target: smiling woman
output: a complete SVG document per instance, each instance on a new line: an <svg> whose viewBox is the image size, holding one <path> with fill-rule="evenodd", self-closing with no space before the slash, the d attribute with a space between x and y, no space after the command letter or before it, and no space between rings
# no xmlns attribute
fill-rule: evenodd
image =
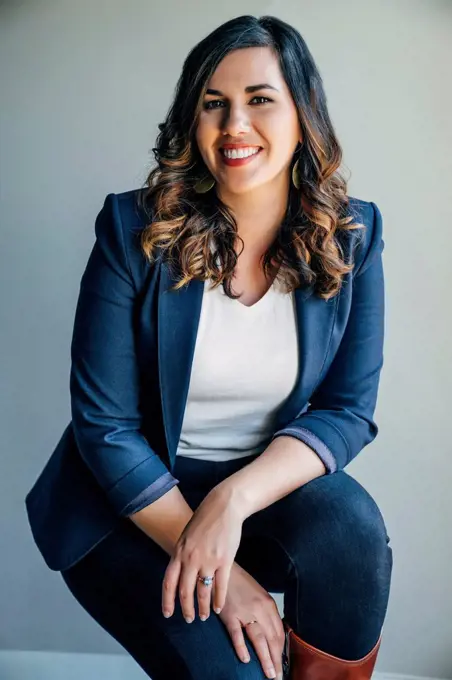
<svg viewBox="0 0 452 680"><path fill-rule="evenodd" d="M345 181L340 174L341 150L329 118L322 81L307 45L296 29L274 17L242 16L227 22L197 44L186 58L173 100L154 147L156 163L143 189L108 195L95 223L96 240L80 284L71 349L71 421L26 502L35 539L50 568L58 570L79 604L132 655L153 680L259 680L285 676L295 680L368 680L376 662L388 600L393 556L382 515L369 493L343 470L378 433L374 415L383 356L384 305L382 217L377 205L347 196ZM270 591L284 592L284 620L280 615Z"/></svg>
<svg viewBox="0 0 452 680"><path fill-rule="evenodd" d="M319 295L328 300L340 290L342 278L353 269L341 247L346 231L361 230L358 212L354 213L346 192L346 182L340 173L342 152L330 119L321 77L306 43L296 30L275 18L239 17L219 27L193 48L186 59L167 118L161 125L155 152L159 164L149 175L147 182L149 189L141 196L143 208L149 213L149 224L141 235L143 251L151 262L158 252L164 251L175 262L176 290L196 278L209 279L214 286L222 284L229 298L241 298L233 291L254 283L260 296L276 277L288 293L300 286L312 286ZM262 266L263 273L249 281L243 270L250 268L257 270ZM259 244L255 244L256 222L261 224Z"/></svg>

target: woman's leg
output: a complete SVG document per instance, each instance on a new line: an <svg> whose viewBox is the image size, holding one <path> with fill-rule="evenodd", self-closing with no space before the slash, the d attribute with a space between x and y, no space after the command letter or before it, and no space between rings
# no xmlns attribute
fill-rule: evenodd
<svg viewBox="0 0 452 680"><path fill-rule="evenodd" d="M297 635L309 644L327 653L345 660L360 660L373 649L380 636L387 609L392 568L392 553L383 518L377 505L368 492L353 478L343 471L317 478L268 507L248 518L244 523L242 541L236 560L246 569L267 589L284 591L284 617Z"/></svg>
<svg viewBox="0 0 452 680"><path fill-rule="evenodd" d="M163 577L169 558L166 553L131 522L124 521L117 530L108 536L79 562L62 573L62 577L74 596L90 615L114 638L122 645L153 680L209 680L213 679L262 680L265 676L256 655L248 643L251 660L248 664L240 662L232 645L229 634L219 617L214 612L204 623L200 619L195 599L196 620L188 625L183 618L178 599L173 617L164 619L161 609L161 592Z"/></svg>

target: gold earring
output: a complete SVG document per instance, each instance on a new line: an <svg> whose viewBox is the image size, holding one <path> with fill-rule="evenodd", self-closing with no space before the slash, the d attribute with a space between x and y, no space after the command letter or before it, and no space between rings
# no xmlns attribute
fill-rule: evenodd
<svg viewBox="0 0 452 680"><path fill-rule="evenodd" d="M207 176L201 179L200 179L195 183L194 188L195 192L200 194L207 193L215 184L215 179L211 176Z"/></svg>
<svg viewBox="0 0 452 680"><path fill-rule="evenodd" d="M301 186L301 182L298 170L299 166L299 158L295 163L292 170L292 179L294 186L299 190Z"/></svg>

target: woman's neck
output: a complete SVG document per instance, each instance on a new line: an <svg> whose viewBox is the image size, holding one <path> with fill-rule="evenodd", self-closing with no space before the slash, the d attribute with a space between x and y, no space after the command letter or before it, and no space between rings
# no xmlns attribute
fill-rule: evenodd
<svg viewBox="0 0 452 680"><path fill-rule="evenodd" d="M241 194L228 194L219 188L218 193L221 200L231 209L237 222L238 234L244 243L244 255L252 259L259 259L268 249L274 241L287 209L288 193L288 186L283 187L279 186L277 191L267 185L263 185L255 190ZM241 243L238 247L241 251Z"/></svg>

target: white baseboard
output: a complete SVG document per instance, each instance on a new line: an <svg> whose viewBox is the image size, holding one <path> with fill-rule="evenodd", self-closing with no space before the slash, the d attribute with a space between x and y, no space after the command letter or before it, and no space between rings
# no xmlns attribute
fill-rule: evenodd
<svg viewBox="0 0 452 680"><path fill-rule="evenodd" d="M112 680L150 680L147 676L130 656L124 655L91 654L29 651L14 651L0 650L0 680L101 680L105 678ZM373 676L374 680L436 680L438 679L397 674L375 673Z"/></svg>
<svg viewBox="0 0 452 680"><path fill-rule="evenodd" d="M110 680L150 680L147 676L131 657L124 655L115 655L27 651L0 651L0 680L102 680L106 678Z"/></svg>

